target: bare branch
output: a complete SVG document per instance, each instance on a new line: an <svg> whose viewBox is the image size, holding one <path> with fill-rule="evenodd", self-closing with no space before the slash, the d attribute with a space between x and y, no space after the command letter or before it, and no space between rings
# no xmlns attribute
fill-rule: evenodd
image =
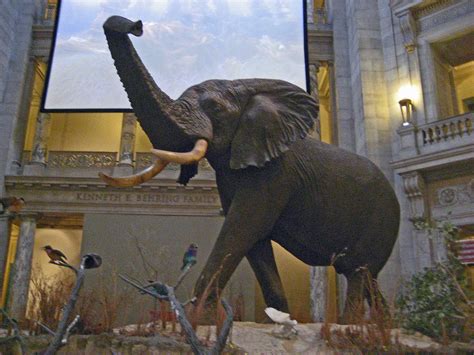
<svg viewBox="0 0 474 355"><path fill-rule="evenodd" d="M149 275L150 275L148 269L148 268L152 270L155 276L156 274L157 276L158 271L153 265L152 263L148 261L143 251L143 249L142 245L136 236L129 232L128 233L135 241L135 245L140 255L145 272Z"/></svg>
<svg viewBox="0 0 474 355"><path fill-rule="evenodd" d="M227 317L226 318L223 325L219 335L217 336L216 343L209 353L213 354L217 354L215 355L221 354L224 349L226 345L227 339L232 328L233 322L233 311L229 303L225 299L221 299L221 303L225 311Z"/></svg>
<svg viewBox="0 0 474 355"><path fill-rule="evenodd" d="M67 344L67 343L69 336L70 332L75 326L78 322L81 316L77 315L76 316L74 319L67 328L64 336L61 342L63 345Z"/></svg>
<svg viewBox="0 0 474 355"><path fill-rule="evenodd" d="M190 272L193 265L191 264L187 264L182 272L179 277L175 286L174 287L175 290L178 289L178 288L184 279L189 273Z"/></svg>
<svg viewBox="0 0 474 355"><path fill-rule="evenodd" d="M58 266L68 268L74 271L76 275L78 274L78 270L73 266L67 263L59 261L56 261L50 260L49 263Z"/></svg>
<svg viewBox="0 0 474 355"><path fill-rule="evenodd" d="M168 300L168 296L164 296L152 291L133 281L132 281L125 276L120 274L118 276L124 281L146 294L150 295L155 298L162 300Z"/></svg>
<svg viewBox="0 0 474 355"><path fill-rule="evenodd" d="M186 336L186 338L190 344L192 349L195 354L207 354L202 344L198 338L186 316L184 309L181 304L177 299L174 293L174 288L167 286L169 301L179 323Z"/></svg>
<svg viewBox="0 0 474 355"><path fill-rule="evenodd" d="M39 321L36 321L37 324L51 335L55 336L55 332L48 327L46 325Z"/></svg>
<svg viewBox="0 0 474 355"><path fill-rule="evenodd" d="M92 254L87 254L82 257L80 266L77 272L76 283L72 291L68 302L64 308L61 319L58 325L53 339L45 353L45 355L53 355L58 351L60 347L66 344L68 335L70 331L75 325L79 319L78 315L67 327L67 322L71 313L73 310L78 298L79 292L83 284L86 269L90 269L100 267L102 260L99 255L90 253ZM57 265L66 267L70 264L61 264L54 263ZM73 266L69 268L76 270Z"/></svg>
<svg viewBox="0 0 474 355"><path fill-rule="evenodd" d="M8 322L12 325L14 332L14 333L13 337L6 338L5 341L16 340L17 340L20 345L20 348L21 354L26 354L25 347L18 324L16 320L11 318L6 311L2 308L0 308L1 313L4 315Z"/></svg>

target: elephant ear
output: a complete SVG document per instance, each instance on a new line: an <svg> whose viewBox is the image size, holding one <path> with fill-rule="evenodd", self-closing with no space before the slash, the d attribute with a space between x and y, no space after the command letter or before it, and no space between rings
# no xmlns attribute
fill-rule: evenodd
<svg viewBox="0 0 474 355"><path fill-rule="evenodd" d="M304 91L292 85L290 88L284 86L269 92L260 93L253 96L248 103L245 111L241 117L239 125L231 145L230 168L235 169L243 169L251 166L262 167L271 160L277 158L284 152L288 150L290 145L297 140L305 137L314 125L318 112L318 107L314 99Z"/></svg>

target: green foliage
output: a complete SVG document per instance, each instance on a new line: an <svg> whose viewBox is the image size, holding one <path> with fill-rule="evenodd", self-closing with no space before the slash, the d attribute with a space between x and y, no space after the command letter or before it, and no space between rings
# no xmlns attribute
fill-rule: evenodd
<svg viewBox="0 0 474 355"><path fill-rule="evenodd" d="M455 254L455 242L459 237L459 230L449 222L439 222L415 221L415 228L426 231L429 238L436 236L441 237L446 247L446 258L437 262L432 266L413 276L404 286L404 291L397 301L398 319L402 326L408 330L418 331L428 336L447 341L468 339L474 315L473 309L463 265L458 260Z"/></svg>

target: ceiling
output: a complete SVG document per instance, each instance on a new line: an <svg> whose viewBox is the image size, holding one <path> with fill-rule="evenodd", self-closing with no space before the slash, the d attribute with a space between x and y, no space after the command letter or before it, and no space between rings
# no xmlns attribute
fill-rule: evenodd
<svg viewBox="0 0 474 355"><path fill-rule="evenodd" d="M434 43L433 46L441 55L446 61L446 62L452 66L457 66L474 60L474 30L473 32L467 33L461 36L451 39L440 42Z"/></svg>

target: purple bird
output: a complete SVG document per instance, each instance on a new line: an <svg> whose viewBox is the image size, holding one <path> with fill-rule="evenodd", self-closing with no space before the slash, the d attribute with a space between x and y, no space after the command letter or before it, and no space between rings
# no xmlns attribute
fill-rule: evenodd
<svg viewBox="0 0 474 355"><path fill-rule="evenodd" d="M186 267L190 268L197 263L197 253L198 247L196 244L192 243L188 248L183 257L183 264L181 268L182 272Z"/></svg>

